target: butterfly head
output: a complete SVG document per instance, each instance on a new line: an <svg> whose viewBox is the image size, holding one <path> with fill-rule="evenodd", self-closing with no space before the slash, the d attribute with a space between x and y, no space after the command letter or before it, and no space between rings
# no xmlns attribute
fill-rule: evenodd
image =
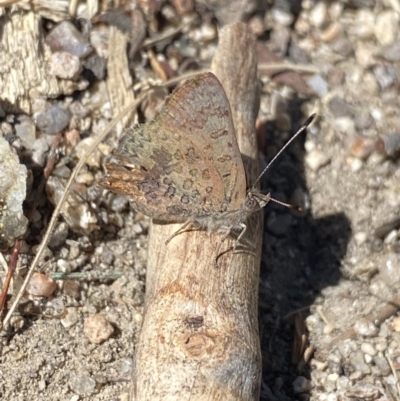
<svg viewBox="0 0 400 401"><path fill-rule="evenodd" d="M271 197L269 193L265 195L259 192L259 190L253 188L248 191L248 192L244 203L242 207L242 208L246 215L249 215L261 209L267 205L271 199Z"/></svg>

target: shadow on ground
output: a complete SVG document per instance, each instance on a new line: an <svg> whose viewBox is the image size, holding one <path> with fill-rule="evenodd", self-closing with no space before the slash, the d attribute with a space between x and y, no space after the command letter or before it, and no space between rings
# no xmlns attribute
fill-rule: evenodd
<svg viewBox="0 0 400 401"><path fill-rule="evenodd" d="M341 278L340 265L346 252L351 233L350 221L343 212L315 219L309 211L301 216L288 209L272 203L265 208L264 234L259 293L259 314L260 336L263 364L263 380L261 388L261 400L288 399L300 399L293 392L293 381L299 376L310 377L306 368L299 372L292 362L292 349L295 332L295 318L300 312L305 319L311 306L324 288L336 285ZM270 192L273 197L293 204L293 199L303 199L303 207L313 200L309 198L304 172L304 148L305 136L296 140L282 155L263 179L264 192ZM272 153L281 148L287 139L271 125L267 129L268 153L272 148ZM295 112L291 120L296 122L293 133L308 116L299 116L300 104L294 104ZM268 160L274 155L268 155Z"/></svg>

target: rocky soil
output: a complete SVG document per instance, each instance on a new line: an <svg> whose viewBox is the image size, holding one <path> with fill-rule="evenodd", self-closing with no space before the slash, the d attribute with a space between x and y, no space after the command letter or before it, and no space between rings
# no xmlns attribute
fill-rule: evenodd
<svg viewBox="0 0 400 401"><path fill-rule="evenodd" d="M398 0L278 1L221 2L181 0L142 0L124 3L119 9L95 11L79 6L72 24L65 10L51 10L41 7L32 17L25 2L17 2L13 9L1 9L0 21L3 52L0 73L0 131L1 245L6 263L10 262L13 247L22 234L16 271L8 300L10 305L36 253L55 206L73 169L108 122L133 100L132 86L137 94L147 86L208 66L218 41L218 27L240 19L249 25L258 39L259 73L262 90L257 128L261 163L264 167L312 111L319 115L304 137L295 141L263 177L263 188L281 201L302 206L299 212L272 203L265 209L265 228L259 292L259 320L263 362L261 400L395 400L400 398L400 295L400 158L399 76L400 72L400 4ZM122 126L151 119L169 92L162 88L140 108L137 119L127 116L87 160L78 176L37 270L16 312L0 334L0 398L6 400L127 400L135 350L142 319L146 269L148 218L132 211L126 198L102 191L95 183L104 173L103 165L115 145ZM16 63L16 51L7 47L12 24L15 38L25 35L37 46L27 47ZM19 78L35 69L48 86ZM22 81L18 89L11 86L10 70ZM270 64L291 63L284 72ZM22 216L21 201L24 196L25 181L28 188ZM4 281L7 267L1 267L0 281ZM31 57L39 63L23 64Z"/></svg>

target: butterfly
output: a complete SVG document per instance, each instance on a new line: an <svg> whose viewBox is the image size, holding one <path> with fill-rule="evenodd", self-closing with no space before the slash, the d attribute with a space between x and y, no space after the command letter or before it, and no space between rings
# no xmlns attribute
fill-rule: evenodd
<svg viewBox="0 0 400 401"><path fill-rule="evenodd" d="M158 221L184 224L173 236L187 230L187 226L194 225L199 228L224 234L224 239L234 230L240 230L236 243L237 245L247 229L245 222L248 216L264 207L272 200L279 203L268 194L262 194L255 186L263 174L273 161L267 166L251 188L247 189L246 175L240 151L237 143L230 105L222 85L213 73L207 72L187 81L169 97L161 111L151 122L125 129L119 143L118 148L113 154L113 162L106 164L107 175L99 181L101 186L111 191L129 196L133 208ZM300 135L312 121L315 115L311 115L295 135Z"/></svg>

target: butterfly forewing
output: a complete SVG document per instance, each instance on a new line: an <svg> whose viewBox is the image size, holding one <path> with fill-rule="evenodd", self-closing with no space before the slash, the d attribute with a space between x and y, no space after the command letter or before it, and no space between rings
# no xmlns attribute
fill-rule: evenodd
<svg viewBox="0 0 400 401"><path fill-rule="evenodd" d="M200 75L186 83L176 92L180 96L172 96L168 101L159 119L161 125L178 127L179 132L184 133L182 140L187 153L191 151L191 146L194 145L194 157L200 159L205 168L211 167L216 170L222 183L223 197L219 198L220 206L214 209L214 212L234 210L238 209L245 199L246 193L246 179L242 160L235 134L229 102L222 86L218 79L211 72ZM207 187L212 186L215 192L217 183L211 179L203 179L199 171L201 184ZM187 162L191 163L190 157Z"/></svg>
<svg viewBox="0 0 400 401"><path fill-rule="evenodd" d="M132 129L126 129L115 154L116 164L112 163L107 166L108 173L101 183L106 188L129 195L135 208L145 214L157 219L168 221L183 221L201 215L213 214L223 211L238 208L245 196L245 180L243 166L234 133L228 100L219 81L211 74L204 74L197 78L187 82L173 94L159 115L151 122Z"/></svg>

